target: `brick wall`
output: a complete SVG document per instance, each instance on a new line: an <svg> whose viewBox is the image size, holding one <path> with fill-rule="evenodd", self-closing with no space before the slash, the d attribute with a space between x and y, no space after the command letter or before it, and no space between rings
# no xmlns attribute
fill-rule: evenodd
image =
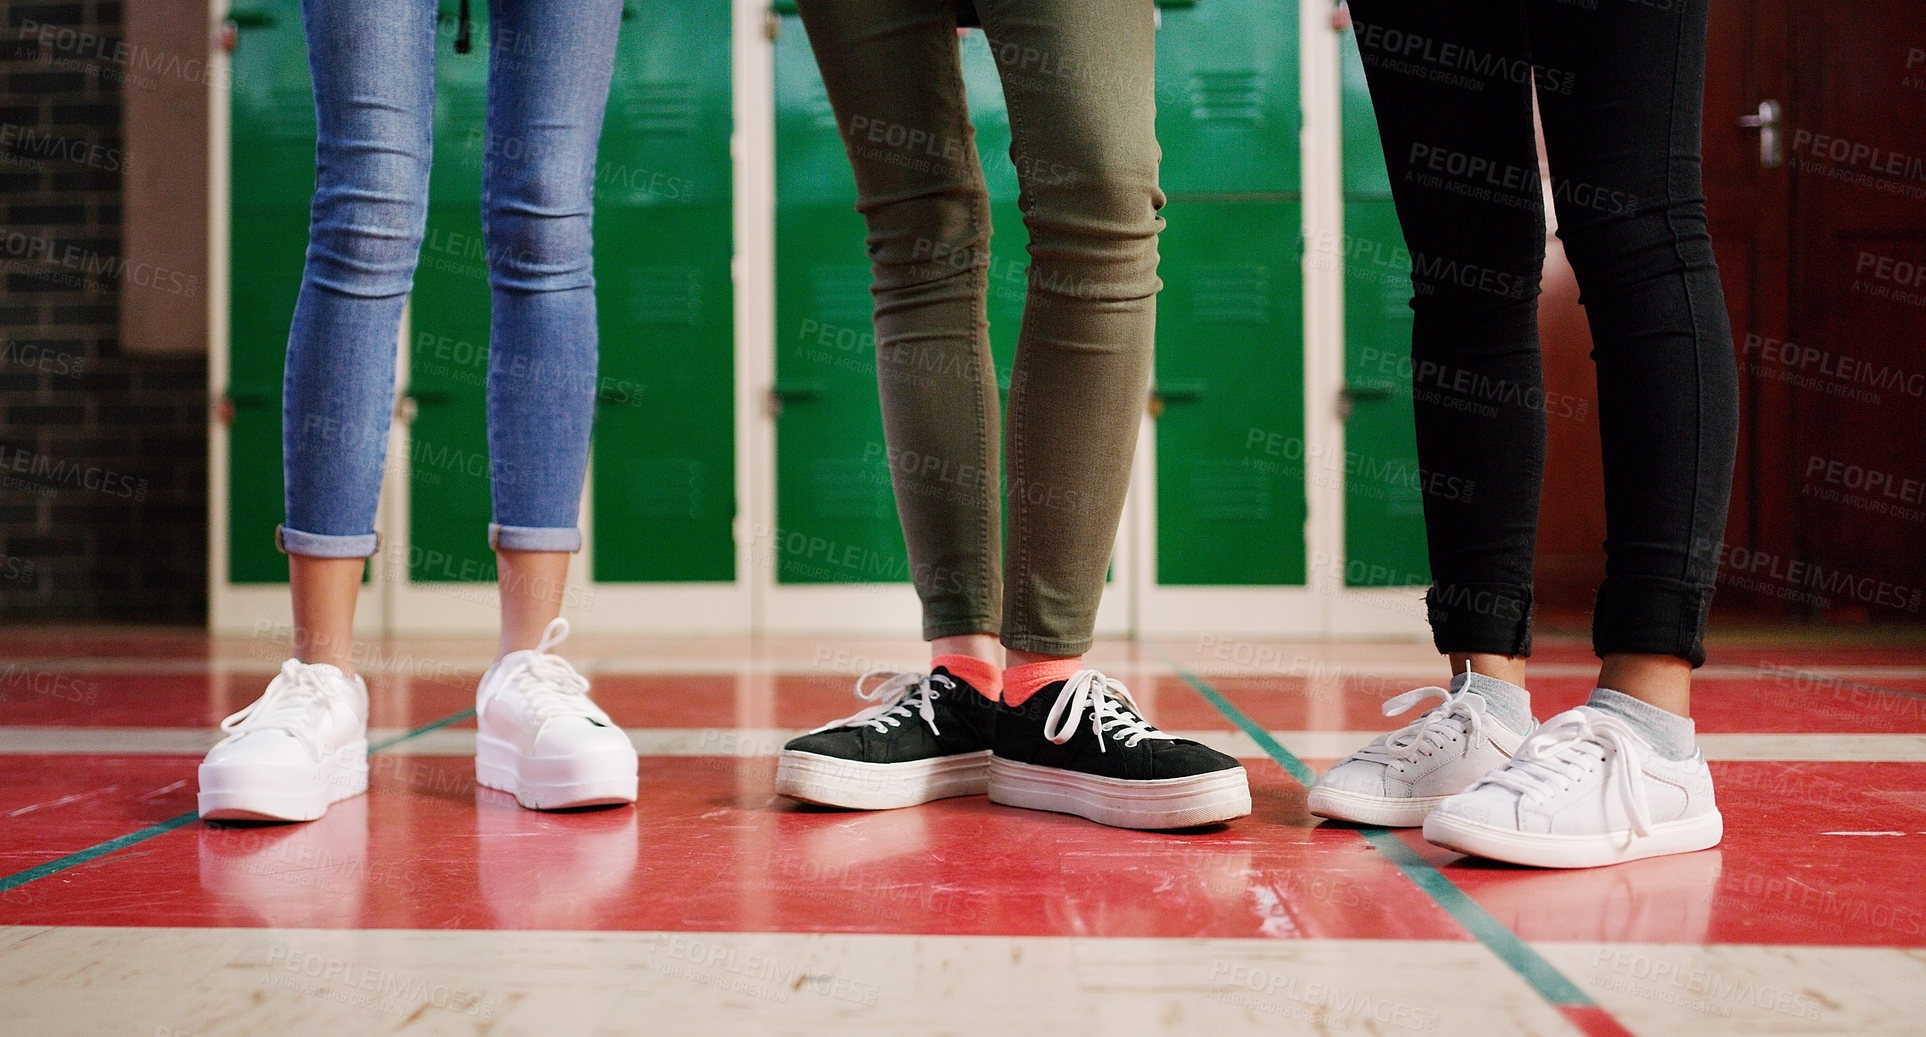
<svg viewBox="0 0 1926 1037"><path fill-rule="evenodd" d="M118 0L42 3L0 1L0 284L0 576L0 619L55 618L201 622L206 614L206 356L130 356L117 334L122 300L133 292L204 293L201 278L148 263L129 265L122 259L122 90L145 89L141 66L117 50L124 10Z"/></svg>

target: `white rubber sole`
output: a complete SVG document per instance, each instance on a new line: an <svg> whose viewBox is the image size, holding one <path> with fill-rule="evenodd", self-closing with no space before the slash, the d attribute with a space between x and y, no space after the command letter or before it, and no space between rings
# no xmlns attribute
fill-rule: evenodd
<svg viewBox="0 0 1926 1037"><path fill-rule="evenodd" d="M532 757L523 755L515 745L494 737L477 733L476 778L481 785L512 794L521 806L538 811L634 803L638 787L638 759L633 748L618 748L558 757Z"/></svg>
<svg viewBox="0 0 1926 1037"><path fill-rule="evenodd" d="M847 760L794 750L780 752L776 781L776 793L801 801L840 808L868 810L893 809L917 805L939 799L983 794L989 785L990 750L891 764Z"/></svg>
<svg viewBox="0 0 1926 1037"><path fill-rule="evenodd" d="M1515 864L1551 868L1584 868L1707 849L1719 844L1723 833L1722 815L1716 812L1653 825L1649 836L1635 839L1629 829L1608 833L1579 835L1526 833L1479 824L1449 813L1434 813L1423 823L1423 837L1430 843L1462 853Z"/></svg>
<svg viewBox="0 0 1926 1037"><path fill-rule="evenodd" d="M366 793L368 785L367 743L364 738L339 749L307 768L272 766L254 762L202 763L198 770L198 814L203 820L299 822L321 818L332 803Z"/></svg>
<svg viewBox="0 0 1926 1037"><path fill-rule="evenodd" d="M1115 779L993 757L990 765L988 795L992 802L1011 806L1071 814L1114 827L1145 830L1180 828L1223 822L1250 814L1252 807L1246 771L1241 767L1180 778L1149 780Z"/></svg>
<svg viewBox="0 0 1926 1037"><path fill-rule="evenodd" d="M1314 785L1307 798L1307 808L1312 815L1365 825L1395 828L1420 827L1430 813L1450 796L1411 797L1397 798L1372 795Z"/></svg>

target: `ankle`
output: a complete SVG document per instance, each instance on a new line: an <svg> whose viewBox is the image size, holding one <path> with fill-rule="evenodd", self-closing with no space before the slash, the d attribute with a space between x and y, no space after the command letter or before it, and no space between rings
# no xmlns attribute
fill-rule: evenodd
<svg viewBox="0 0 1926 1037"><path fill-rule="evenodd" d="M1019 706L1048 684L1066 680L1083 667L1082 656L1069 657L1036 657L1036 661L1027 661L1004 669L1003 702L1010 706ZM1020 656L1029 654L1012 652L1011 663L1017 663Z"/></svg>
<svg viewBox="0 0 1926 1037"><path fill-rule="evenodd" d="M1525 687L1527 658L1522 656L1512 656L1490 653L1453 653L1447 655L1454 677L1467 671L1498 679L1519 688Z"/></svg>
<svg viewBox="0 0 1926 1037"><path fill-rule="evenodd" d="M1004 669L993 662L969 654L935 654L931 661L931 672L940 667L950 674L964 681L992 702L998 701L1004 687Z"/></svg>

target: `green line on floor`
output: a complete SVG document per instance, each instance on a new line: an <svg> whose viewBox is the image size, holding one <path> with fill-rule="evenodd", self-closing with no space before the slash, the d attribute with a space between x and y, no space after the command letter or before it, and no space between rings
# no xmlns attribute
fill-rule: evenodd
<svg viewBox="0 0 1926 1037"><path fill-rule="evenodd" d="M1359 829L1360 835L1472 935L1548 1001L1558 1007L1595 1007L1595 1003L1584 991L1495 918L1438 869L1388 829L1367 827ZM1291 777L1308 787L1315 781L1315 772L1221 694L1174 661L1169 655L1151 647L1164 661L1225 716L1252 737Z"/></svg>
<svg viewBox="0 0 1926 1037"><path fill-rule="evenodd" d="M0 893L81 865L180 828L196 820L198 811L189 811L133 832L99 843L76 852L12 874L0 880ZM370 746L370 755L380 752L426 733L474 716L474 711L471 707Z"/></svg>

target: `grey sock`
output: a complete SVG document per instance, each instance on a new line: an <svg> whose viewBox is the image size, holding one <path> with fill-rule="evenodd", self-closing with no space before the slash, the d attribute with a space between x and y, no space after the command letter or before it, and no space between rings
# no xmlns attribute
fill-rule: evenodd
<svg viewBox="0 0 1926 1037"><path fill-rule="evenodd" d="M1696 751L1695 724L1691 719L1670 712L1617 691L1600 687L1593 690L1587 705L1612 714L1624 720L1649 742L1659 755L1669 760L1680 761L1692 757Z"/></svg>
<svg viewBox="0 0 1926 1037"><path fill-rule="evenodd" d="M1532 715L1529 694L1525 689L1493 677L1473 672L1465 672L1454 676L1449 689L1456 693L1467 685L1487 703L1487 713L1515 732L1522 734L1529 733L1535 726L1536 722Z"/></svg>

